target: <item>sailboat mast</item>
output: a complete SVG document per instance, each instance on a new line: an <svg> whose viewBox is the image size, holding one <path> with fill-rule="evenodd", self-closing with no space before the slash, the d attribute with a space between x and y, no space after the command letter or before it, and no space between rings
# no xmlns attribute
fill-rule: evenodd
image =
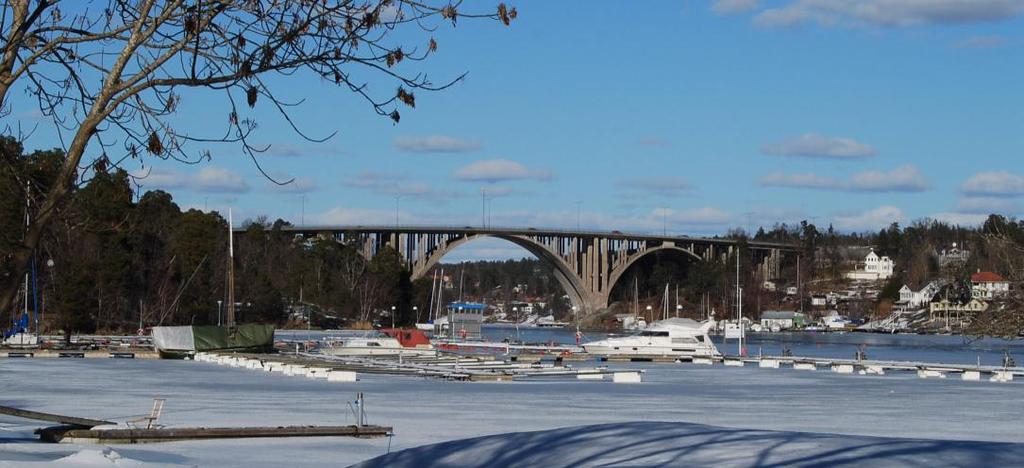
<svg viewBox="0 0 1024 468"><path fill-rule="evenodd" d="M434 319L437 320L440 316L440 314L443 302L444 278L444 271L442 267L440 274L440 277L438 287L437 296L437 300L435 303L435 308Z"/></svg>
<svg viewBox="0 0 1024 468"><path fill-rule="evenodd" d="M666 283L665 290L663 296L663 320L668 319L669 303L669 285L670 284Z"/></svg>
<svg viewBox="0 0 1024 468"><path fill-rule="evenodd" d="M743 356L743 345L744 329L742 319L742 290L740 282L740 252L738 247L736 253L736 295L737 315L739 331L738 348L738 355Z"/></svg>
<svg viewBox="0 0 1024 468"><path fill-rule="evenodd" d="M30 205L31 201L30 192L30 182L26 182L25 216L25 230L28 231L30 224ZM28 313L29 295L29 272L26 272L24 280L24 317L27 317Z"/></svg>
<svg viewBox="0 0 1024 468"><path fill-rule="evenodd" d="M436 269L433 273L431 294L429 303L428 312L428 321L433 321L432 313L433 315L434 300L436 292L437 274Z"/></svg>
<svg viewBox="0 0 1024 468"><path fill-rule="evenodd" d="M233 223L233 217L231 208L229 208L228 232L229 242L228 273L228 291L227 326L231 327L235 325L235 301L234 272L233 249L233 233L232 229Z"/></svg>

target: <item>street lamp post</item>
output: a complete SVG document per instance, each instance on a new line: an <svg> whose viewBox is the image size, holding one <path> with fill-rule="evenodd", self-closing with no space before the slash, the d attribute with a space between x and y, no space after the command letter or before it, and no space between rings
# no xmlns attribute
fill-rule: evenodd
<svg viewBox="0 0 1024 468"><path fill-rule="evenodd" d="M678 318L680 314L682 307L680 304L676 304L676 308L675 306L676 312L676 318Z"/></svg>
<svg viewBox="0 0 1024 468"><path fill-rule="evenodd" d="M520 340L520 330L519 326L520 322L518 312L518 308L514 306L512 307L513 315L515 316L516 332L516 339L518 343Z"/></svg>
<svg viewBox="0 0 1024 468"><path fill-rule="evenodd" d="M221 317L222 305L223 301L222 300L218 300L217 302L218 306L218 326L221 326Z"/></svg>
<svg viewBox="0 0 1024 468"><path fill-rule="evenodd" d="M421 322L420 317L418 311L418 306L413 306L412 309L416 318L416 323L420 323Z"/></svg>
<svg viewBox="0 0 1024 468"><path fill-rule="evenodd" d="M395 328L395 322L396 306L391 306L391 314L392 328Z"/></svg>
<svg viewBox="0 0 1024 468"><path fill-rule="evenodd" d="M652 307L651 305L647 305L646 308L647 316L650 317L650 320L653 321L653 316Z"/></svg>

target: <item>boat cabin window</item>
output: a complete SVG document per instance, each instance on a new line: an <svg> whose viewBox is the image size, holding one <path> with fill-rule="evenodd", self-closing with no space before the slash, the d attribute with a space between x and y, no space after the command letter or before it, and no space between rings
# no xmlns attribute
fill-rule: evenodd
<svg viewBox="0 0 1024 468"><path fill-rule="evenodd" d="M672 343L695 343L698 341L693 337L678 337L672 339Z"/></svg>
<svg viewBox="0 0 1024 468"><path fill-rule="evenodd" d="M667 337L669 336L669 332L667 331L642 331L639 336L650 336Z"/></svg>
<svg viewBox="0 0 1024 468"><path fill-rule="evenodd" d="M704 342L704 336L702 335L700 335L696 337L696 338L698 342Z"/></svg>
<svg viewBox="0 0 1024 468"><path fill-rule="evenodd" d="M367 342L366 345L369 346L378 346L376 347L382 346L377 342Z"/></svg>

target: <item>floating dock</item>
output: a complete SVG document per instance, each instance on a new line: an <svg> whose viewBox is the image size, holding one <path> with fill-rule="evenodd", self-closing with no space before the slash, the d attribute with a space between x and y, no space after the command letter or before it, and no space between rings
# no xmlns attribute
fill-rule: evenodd
<svg viewBox="0 0 1024 468"><path fill-rule="evenodd" d="M0 352L0 357L11 358L105 358L128 359L159 359L157 351L144 349L124 350L82 350L32 349L2 349Z"/></svg>
<svg viewBox="0 0 1024 468"><path fill-rule="evenodd" d="M223 355L205 353L197 355L195 360L251 369L337 381L354 381L357 374L382 374L430 377L451 380L500 382L545 377L575 377L581 380L603 380L603 376L613 376L624 371L614 371L602 366L578 368L549 359L545 361L502 360L486 356L469 357L452 355L430 356L336 356L311 353L284 353L272 355ZM337 374L351 374L352 378L332 379ZM634 374L643 371L626 371Z"/></svg>
<svg viewBox="0 0 1024 468"><path fill-rule="evenodd" d="M884 375L888 372L915 372L919 378L945 378L949 375L959 376L961 380L978 381L986 378L990 381L1004 383L1012 381L1015 376L1024 376L1024 367L1017 367L906 361L842 359L828 358L762 355L764 356L727 356L717 357L716 361L722 362L727 366L743 367L747 364L753 364L761 368L781 368L786 367L797 370L811 370L826 369L838 374Z"/></svg>

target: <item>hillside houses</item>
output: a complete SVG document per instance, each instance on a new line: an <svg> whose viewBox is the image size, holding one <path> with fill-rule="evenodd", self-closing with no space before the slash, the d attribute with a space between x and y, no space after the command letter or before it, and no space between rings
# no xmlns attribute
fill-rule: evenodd
<svg viewBox="0 0 1024 468"><path fill-rule="evenodd" d="M888 279L893 275L895 267L894 261L887 256L880 256L872 249L866 256L863 263L863 268L861 264L856 265L853 271L847 272L845 276L849 279L856 280L875 281Z"/></svg>
<svg viewBox="0 0 1024 468"><path fill-rule="evenodd" d="M971 276L971 294L972 298L988 301L1000 297L1007 295L1010 291L1009 282L996 273L980 270Z"/></svg>
<svg viewBox="0 0 1024 468"><path fill-rule="evenodd" d="M894 305L908 310L921 308L928 305L948 282L944 280L935 280L930 282L919 290L915 291L905 284L899 289L900 299Z"/></svg>

